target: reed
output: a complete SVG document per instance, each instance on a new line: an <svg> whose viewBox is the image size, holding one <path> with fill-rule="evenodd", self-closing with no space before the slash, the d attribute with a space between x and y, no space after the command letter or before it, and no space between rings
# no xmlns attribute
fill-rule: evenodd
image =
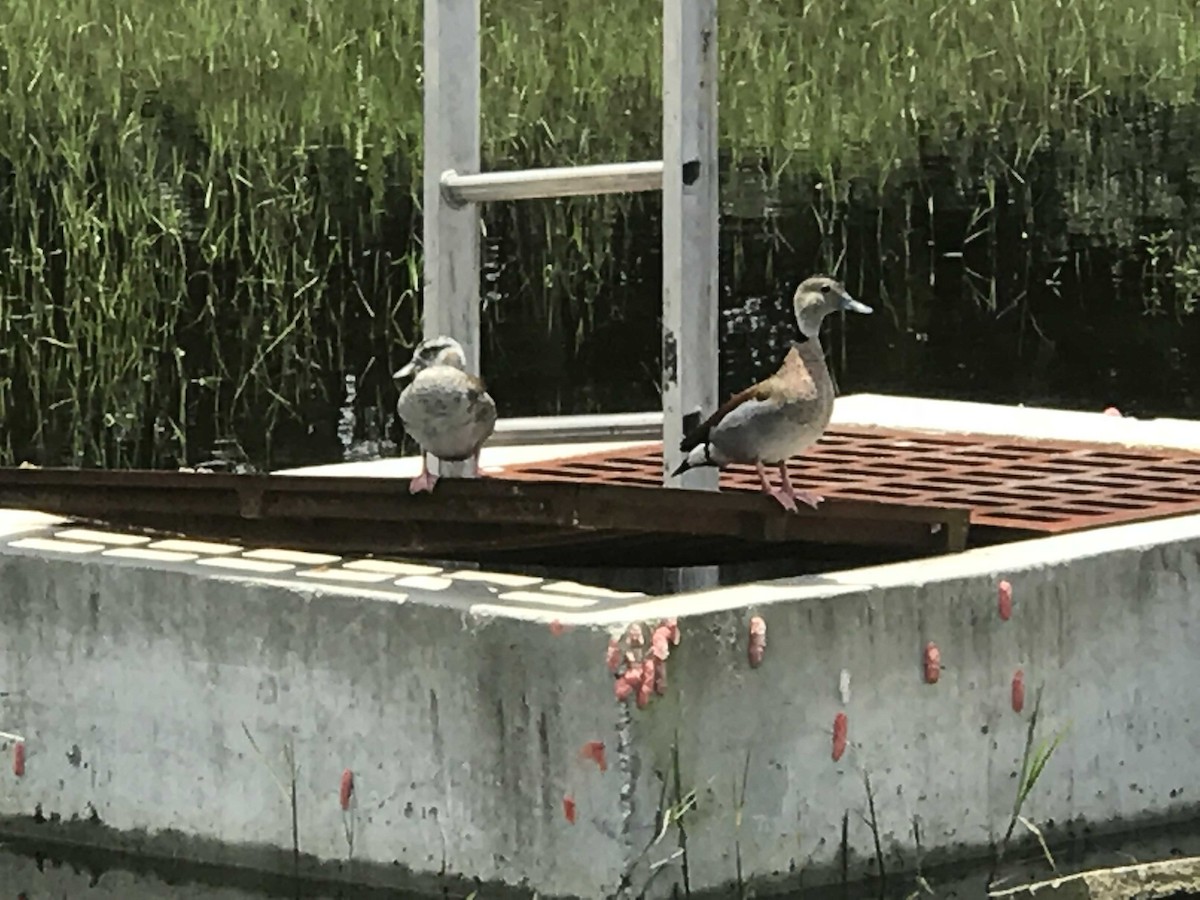
<svg viewBox="0 0 1200 900"><path fill-rule="evenodd" d="M302 0L202 0L170 8L153 0L12 0L0 28L0 462L169 465L198 459L214 437L240 436L267 462L279 437L322 428L348 374L358 377L363 406L390 406L388 374L419 330L420 1L396 0L333 4ZM979 234L987 238L995 186L1018 182L1054 134L1079 143L1074 159L1091 159L1082 129L1132 88L1144 102L1182 108L1193 101L1200 72L1200 33L1184 0L1150 0L1137 6L1108 0L913 0L901 9L885 0L730 0L721 7L721 145L730 161L726 200L772 195L788 180L821 186L811 203L831 266L844 259L847 210L861 192L878 199L931 148L955 155L970 175ZM657 4L568 0L484 0L483 156L490 168L651 158L659 153L660 11ZM516 352L495 337L520 326L560 367L572 365L583 343L646 300L624 296L642 249L629 222L655 216L656 199L611 197L490 207L485 318L493 356ZM1155 245L1156 272L1187 283L1189 311L1200 288L1194 237L1184 230ZM1108 174L1102 149L1068 186L1068 202L1083 210ZM1105 237L1128 218L1119 211L1100 214ZM995 303L995 283L981 288L977 301Z"/></svg>

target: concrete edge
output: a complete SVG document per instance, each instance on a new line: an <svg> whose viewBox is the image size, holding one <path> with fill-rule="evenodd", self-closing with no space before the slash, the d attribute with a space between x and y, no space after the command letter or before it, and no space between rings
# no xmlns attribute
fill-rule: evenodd
<svg viewBox="0 0 1200 900"><path fill-rule="evenodd" d="M701 615L802 600L824 599L904 584L918 586L987 575L1003 578L1019 576L1023 572L1078 561L1116 552L1139 551L1178 542L1200 539L1200 514L1183 515L978 548L959 553L813 575L775 579L647 599L576 614L573 623L611 626L632 620Z"/></svg>
<svg viewBox="0 0 1200 900"><path fill-rule="evenodd" d="M489 585L489 581L511 582L514 576L479 569L447 570L438 591L423 587L420 580L391 584L338 583L331 578L306 579L287 575L210 568L195 561L165 562L104 556L104 563L185 572L193 577L262 584L269 583L328 596L353 597L454 608L471 617L520 620L534 624L597 629L611 632L634 621L688 617L800 601L832 598L905 584L924 585L982 576L1011 579L1017 593L1021 573L1118 552L1139 551L1180 541L1200 540L1200 512L1024 540L940 556L804 576L780 578L661 596L611 591L595 585L531 578L529 588ZM22 548L20 541L49 532L65 520L36 513L0 510L0 554L23 554L55 561L96 559L96 555L80 555ZM342 563L355 565L355 560L345 556ZM576 597L561 593L567 589L578 592Z"/></svg>

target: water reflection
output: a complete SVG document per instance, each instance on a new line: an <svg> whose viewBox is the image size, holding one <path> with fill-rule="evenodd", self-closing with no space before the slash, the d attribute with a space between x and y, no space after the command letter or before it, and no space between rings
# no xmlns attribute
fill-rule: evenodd
<svg viewBox="0 0 1200 900"><path fill-rule="evenodd" d="M152 872L146 864L135 864L138 871L111 867L113 859L105 860L103 854L81 851L78 856L87 858L89 862L73 861L69 862L37 853L26 853L0 847L0 900L168 900L260 900L302 897L306 900L344 900L359 893L341 893L308 889L299 894L294 890L275 890L267 887L263 876L251 872L236 876L204 878L187 871L172 870L169 864L161 864ZM388 895L376 891L369 893L374 899ZM395 893L398 900L406 895Z"/></svg>

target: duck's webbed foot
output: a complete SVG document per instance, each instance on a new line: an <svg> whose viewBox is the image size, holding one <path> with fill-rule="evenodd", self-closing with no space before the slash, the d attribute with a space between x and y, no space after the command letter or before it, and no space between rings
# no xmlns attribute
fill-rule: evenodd
<svg viewBox="0 0 1200 900"><path fill-rule="evenodd" d="M798 510L794 496L789 495L786 491L781 488L772 488L769 492L770 496L777 500L784 509L790 512L797 512Z"/></svg>
<svg viewBox="0 0 1200 900"><path fill-rule="evenodd" d="M429 471L428 464L427 455L422 454L422 469L421 473L410 481L409 490L411 494L416 494L424 492L432 492L432 491L439 477Z"/></svg>
<svg viewBox="0 0 1200 900"><path fill-rule="evenodd" d="M775 499L786 511L797 512L794 493L784 487L773 487L770 483L765 467L761 461L757 461L756 466L763 493Z"/></svg>
<svg viewBox="0 0 1200 900"><path fill-rule="evenodd" d="M790 510L796 511L795 500L803 503L815 510L825 498L815 493L804 491L796 491L791 481L786 459L779 464L783 491L791 501Z"/></svg>

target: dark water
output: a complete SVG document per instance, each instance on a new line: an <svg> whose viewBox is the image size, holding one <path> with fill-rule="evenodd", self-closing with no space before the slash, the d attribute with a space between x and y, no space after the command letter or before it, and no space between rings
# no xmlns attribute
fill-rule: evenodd
<svg viewBox="0 0 1200 900"><path fill-rule="evenodd" d="M98 871L46 857L20 854L0 849L0 897L4 900L75 900L82 897L91 900L151 900L158 898L173 900L260 900L272 895L251 890L211 886L189 881L121 870Z"/></svg>
<svg viewBox="0 0 1200 900"><path fill-rule="evenodd" d="M0 845L0 900L287 900L422 900L412 893L346 885L329 889L309 883L283 882L268 875L245 870L221 870L184 863L109 856L99 851L39 849ZM1056 869L1050 869L1039 847L1011 848L996 881L997 890L1098 868L1190 858L1197 852L1197 834L1194 827L1186 831L1175 827L1149 829L1096 840L1074 841L1071 845L1055 846ZM846 897L909 900L918 895L943 900L975 900L986 893L987 862L928 870L919 880L904 861L896 860L904 874L893 863L883 892L878 881L804 889L779 896L784 900L842 900ZM436 895L445 900L466 900L463 891L445 890ZM1170 897L1200 897L1199 884ZM485 900L486 890L475 895Z"/></svg>
<svg viewBox="0 0 1200 900"><path fill-rule="evenodd" d="M0 900L134 900L299 900L349 900L354 897L378 900L414 900L410 894L344 887L340 891L309 885L280 884L269 876L247 871L218 870L186 864L112 857L102 853L89 851L42 852L29 848L7 848L0 844Z"/></svg>
<svg viewBox="0 0 1200 900"><path fill-rule="evenodd" d="M792 333L788 300L797 282L816 271L834 272L878 314L829 324L824 338L843 392L874 391L1099 410L1111 404L1133 415L1195 416L1200 394L1200 368L1194 364L1200 320L1192 311L1200 296L1200 169L1193 160L1200 141L1200 105L1158 106L1133 97L1113 98L1087 127L1046 133L1034 142L999 129L932 144L881 179L834 171L818 176L792 164L773 177L768 163L723 161L720 251L720 388L725 394L772 370ZM408 191L413 175L404 159L388 161L383 202L355 180L352 154L334 148L305 163L320 188L312 216L295 227L324 245L336 239L339 262L303 301L306 331L256 369L246 327L239 312L252 298L265 308L279 299L259 286L255 258L234 256L209 266L197 249L189 261L189 283L212 286L223 305L206 315L204 290L191 298L172 338L183 355L166 346L127 434L106 434L104 398L93 398L82 419L69 403L42 410L23 397L28 373L18 372L7 420L15 461L63 462L78 431L96 432L78 463L171 466L207 458L218 439L238 441L257 464L271 467L341 460L345 455L395 452L394 389L387 375L408 358L405 343L417 335L420 307L401 261L419 248L419 214ZM659 409L661 275L660 200L650 195L498 204L485 208L483 369L504 416ZM182 407L186 443L172 437Z"/></svg>
<svg viewBox="0 0 1200 900"><path fill-rule="evenodd" d="M834 270L877 315L830 322L824 336L842 392L870 391L1095 410L1114 404L1128 415L1192 417L1199 413L1200 371L1193 359L1200 337L1200 318L1192 313L1200 294L1200 176L1192 148L1200 144L1200 107L1174 109L1116 100L1088 129L1047 135L1017 169L1003 162L1018 155L1015 140L1002 134L964 135L956 147L926 150L920 160L893 173L882 190L866 180L832 180L787 170L776 184L756 165L726 165L722 178L720 277L721 331L719 361L723 395L773 371L793 332L789 298L797 283L814 272ZM489 207L485 267L484 372L505 415L657 409L661 295L660 210L656 195L633 197L613 224L606 266L576 276L574 289L588 293L586 304L543 301L553 314L521 299L537 289L529 273L538 265L555 266L539 249L538 225L552 217L551 201ZM355 438L396 436L388 387L366 379L359 394ZM287 451L328 456L340 449L321 440L326 424L311 430Z"/></svg>

